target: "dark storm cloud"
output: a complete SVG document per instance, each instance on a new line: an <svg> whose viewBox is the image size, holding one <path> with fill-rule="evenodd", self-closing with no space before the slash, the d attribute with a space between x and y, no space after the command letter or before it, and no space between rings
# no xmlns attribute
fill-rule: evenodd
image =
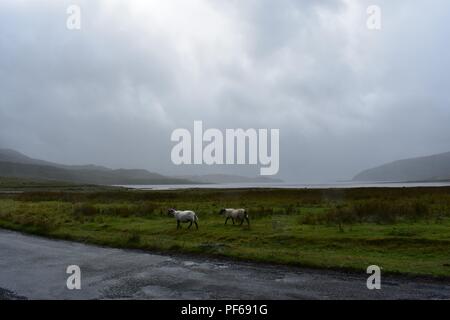
<svg viewBox="0 0 450 320"><path fill-rule="evenodd" d="M447 90L450 80L449 28L450 6L446 1L377 1L382 10L382 30L370 31L366 27L368 1L221 1L217 0L175 1L7 1L0 3L0 146L13 148L35 157L69 163L96 163L116 167L140 167L169 174L211 172L257 173L259 168L239 167L176 167L170 163L170 134L174 128L185 127L191 129L194 120L203 120L205 127L230 128L280 128L280 175L283 179L302 181L346 179L361 169L395 159L450 150L450 110ZM81 31L69 31L66 27L66 9L69 4L80 4L82 17Z"/></svg>

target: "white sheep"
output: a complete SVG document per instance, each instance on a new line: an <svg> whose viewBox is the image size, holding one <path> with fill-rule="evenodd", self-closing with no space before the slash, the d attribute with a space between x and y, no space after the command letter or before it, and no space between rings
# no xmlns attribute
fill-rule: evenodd
<svg viewBox="0 0 450 320"><path fill-rule="evenodd" d="M198 218L195 212L191 211L180 211L173 209L169 209L168 211L168 215L174 216L177 222L177 229L181 228L180 222L181 223L185 223L190 222L190 224L188 228L188 229L192 226L193 222L198 230L198 223L197 225Z"/></svg>
<svg viewBox="0 0 450 320"><path fill-rule="evenodd" d="M235 220L240 221L240 225L242 225L244 221L245 220L250 227L250 225L249 218L246 210L241 208L242 209L223 208L225 209L221 209L219 213L220 215L224 215L226 217L225 224L226 226L228 219L232 219L233 224L235 224Z"/></svg>

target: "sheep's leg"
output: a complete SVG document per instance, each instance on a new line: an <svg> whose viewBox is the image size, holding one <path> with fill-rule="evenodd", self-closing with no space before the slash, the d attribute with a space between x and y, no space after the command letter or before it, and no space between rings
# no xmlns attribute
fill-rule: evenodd
<svg viewBox="0 0 450 320"><path fill-rule="evenodd" d="M192 225L193 222L191 221L188 227L188 229L190 229Z"/></svg>
<svg viewBox="0 0 450 320"><path fill-rule="evenodd" d="M244 221L244 219L241 219L241 221L239 225L239 226L243 226L242 225Z"/></svg>
<svg viewBox="0 0 450 320"><path fill-rule="evenodd" d="M231 218L234 226L235 222L234 218Z"/></svg>
<svg viewBox="0 0 450 320"><path fill-rule="evenodd" d="M179 219L178 221L177 219L177 229L180 229L181 228L180 223Z"/></svg>
<svg viewBox="0 0 450 320"><path fill-rule="evenodd" d="M196 221L194 222L197 230L198 230L198 225Z"/></svg>
<svg viewBox="0 0 450 320"><path fill-rule="evenodd" d="M228 220L230 217L227 217L225 221L225 225L226 225Z"/></svg>
<svg viewBox="0 0 450 320"><path fill-rule="evenodd" d="M248 217L245 217L245 219L247 222L248 226L250 226L250 223Z"/></svg>

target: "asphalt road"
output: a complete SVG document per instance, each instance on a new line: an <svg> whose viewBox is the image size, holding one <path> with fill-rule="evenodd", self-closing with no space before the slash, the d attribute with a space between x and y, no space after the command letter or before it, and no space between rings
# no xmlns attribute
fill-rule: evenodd
<svg viewBox="0 0 450 320"><path fill-rule="evenodd" d="M131 250L112 249L72 242L51 240L9 231L0 230L0 299L196 299L450 299L450 282L410 279L399 277L382 277L381 290L368 290L366 286L366 274L348 274L340 272L263 265L180 256L163 255ZM81 270L81 290L69 290L66 286L67 277L66 268L70 265L78 265Z"/></svg>

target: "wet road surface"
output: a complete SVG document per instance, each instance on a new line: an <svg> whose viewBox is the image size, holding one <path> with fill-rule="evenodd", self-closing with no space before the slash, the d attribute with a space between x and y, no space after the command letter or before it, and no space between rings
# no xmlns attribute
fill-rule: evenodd
<svg viewBox="0 0 450 320"><path fill-rule="evenodd" d="M348 274L339 272L275 266L271 266L193 257L155 254L141 251L106 248L73 242L48 239L0 229L0 299L169 299L450 299L450 282L410 279L402 277L382 277L382 290L368 290L366 286L367 274ZM66 286L67 277L66 268L70 265L78 265L81 270L81 290L69 290Z"/></svg>

